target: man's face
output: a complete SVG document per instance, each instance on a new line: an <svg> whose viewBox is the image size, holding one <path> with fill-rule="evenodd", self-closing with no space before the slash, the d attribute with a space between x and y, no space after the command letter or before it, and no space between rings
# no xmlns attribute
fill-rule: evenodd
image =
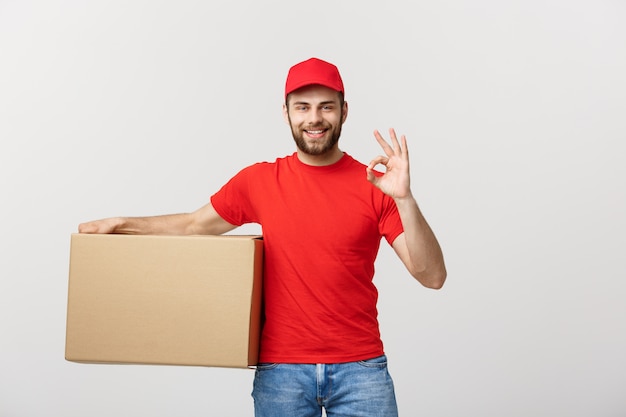
<svg viewBox="0 0 626 417"><path fill-rule="evenodd" d="M342 125L347 115L347 103L341 103L340 95L337 91L318 85L312 85L304 87L293 92L289 95L287 104L283 108L284 118L289 124L298 149L309 155L322 155L336 148L341 132Z"/></svg>

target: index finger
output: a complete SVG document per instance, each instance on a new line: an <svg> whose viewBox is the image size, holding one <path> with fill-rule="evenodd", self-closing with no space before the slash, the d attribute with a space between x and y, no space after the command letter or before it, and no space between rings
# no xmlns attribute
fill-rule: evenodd
<svg viewBox="0 0 626 417"><path fill-rule="evenodd" d="M377 141L383 149L385 153L387 156L391 156L394 154L394 150L387 142L382 136L378 130L374 130L374 135Z"/></svg>

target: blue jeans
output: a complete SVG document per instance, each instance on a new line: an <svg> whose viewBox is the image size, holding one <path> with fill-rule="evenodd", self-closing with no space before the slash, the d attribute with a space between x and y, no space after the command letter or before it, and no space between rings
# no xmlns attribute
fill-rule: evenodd
<svg viewBox="0 0 626 417"><path fill-rule="evenodd" d="M398 414L393 383L387 368L387 357L383 356L363 361L334 364L260 364L255 371L253 394L255 417L321 417L323 407L328 417L397 417Z"/></svg>

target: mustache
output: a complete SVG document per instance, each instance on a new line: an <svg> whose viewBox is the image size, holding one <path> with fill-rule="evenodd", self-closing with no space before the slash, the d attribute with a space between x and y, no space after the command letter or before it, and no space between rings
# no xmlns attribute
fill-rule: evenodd
<svg viewBox="0 0 626 417"><path fill-rule="evenodd" d="M311 129L309 130L321 128L324 129L330 129L330 126L326 125L328 124L321 122L323 123L320 123L310 124L306 126L306 129Z"/></svg>

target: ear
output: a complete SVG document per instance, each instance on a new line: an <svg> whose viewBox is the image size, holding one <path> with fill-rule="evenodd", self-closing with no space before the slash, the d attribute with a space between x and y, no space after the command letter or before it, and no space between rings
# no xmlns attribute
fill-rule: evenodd
<svg viewBox="0 0 626 417"><path fill-rule="evenodd" d="M286 104L283 104L282 110L283 114L283 116L285 123L289 125L288 109Z"/></svg>
<svg viewBox="0 0 626 417"><path fill-rule="evenodd" d="M345 121L347 117L348 113L348 103L345 101L344 100L343 106L343 110L342 119L341 123L343 124Z"/></svg>

